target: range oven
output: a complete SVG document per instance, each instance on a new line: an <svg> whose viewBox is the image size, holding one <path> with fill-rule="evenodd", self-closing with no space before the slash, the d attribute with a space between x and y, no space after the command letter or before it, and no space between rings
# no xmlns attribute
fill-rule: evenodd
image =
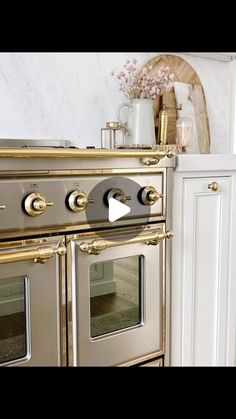
<svg viewBox="0 0 236 419"><path fill-rule="evenodd" d="M101 239L93 233L81 233L68 237L68 277L71 281L71 304L71 327L73 343L73 365L87 366L92 365L96 366L121 365L137 359L150 358L164 354L165 348L165 239L171 237L171 233L165 233L165 223L106 231L98 233L104 237Z"/></svg>
<svg viewBox="0 0 236 419"><path fill-rule="evenodd" d="M168 212L168 186L174 164L168 159L160 161L156 158L143 160L139 156L150 156L150 152L135 151L132 159L132 151L118 150L111 156L104 151L91 150L57 149L46 148L30 149L24 148L5 151L0 148L1 167L0 178L0 365L38 366L42 365L97 366L142 365L162 365L166 355L167 314L169 247L166 240L172 237ZM129 206L130 212L114 221L109 221L109 198ZM102 160L91 158L102 155ZM162 152L162 159L168 153Z"/></svg>
<svg viewBox="0 0 236 419"><path fill-rule="evenodd" d="M62 311L63 305L62 297L65 284L64 272L66 247L64 238L60 237L35 239L22 241L0 242L0 365L9 365L55 366L63 364L63 350L65 327L62 323L63 315Z"/></svg>

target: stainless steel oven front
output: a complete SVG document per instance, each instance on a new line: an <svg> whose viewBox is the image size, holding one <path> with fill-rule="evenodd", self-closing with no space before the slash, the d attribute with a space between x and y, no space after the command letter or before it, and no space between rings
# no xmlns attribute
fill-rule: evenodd
<svg viewBox="0 0 236 419"><path fill-rule="evenodd" d="M161 158L172 156L169 152L144 150L89 150L41 148L39 143L35 148L25 150L25 143L17 149L0 149L0 188L1 192L0 209L0 365L141 365L163 356L166 361L165 338L168 321L168 310L165 305L169 300L169 275L167 258L169 247L164 240L172 235L164 229L170 227L169 195L170 176L174 163ZM128 206L128 210L113 221L110 217L110 201Z"/></svg>
<svg viewBox="0 0 236 419"><path fill-rule="evenodd" d="M69 350L70 365L79 366L100 366L127 365L164 354L165 350L165 239L172 235L165 231L165 222L156 224L95 232L75 234L68 237L67 252L68 264L67 268L68 286Z"/></svg>
<svg viewBox="0 0 236 419"><path fill-rule="evenodd" d="M66 249L64 237L45 238L22 240L0 243L0 366L14 365L21 366L56 366L63 365L63 350L65 345L63 337L64 326L63 321L65 308L64 273L64 257Z"/></svg>

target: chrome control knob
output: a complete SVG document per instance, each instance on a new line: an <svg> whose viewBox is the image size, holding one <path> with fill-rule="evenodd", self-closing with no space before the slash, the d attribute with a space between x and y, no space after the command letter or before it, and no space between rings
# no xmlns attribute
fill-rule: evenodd
<svg viewBox="0 0 236 419"><path fill-rule="evenodd" d="M164 197L164 194L159 194L155 188L151 186L147 186L141 190L140 197L141 202L145 205L152 205L156 203L159 199Z"/></svg>
<svg viewBox="0 0 236 419"><path fill-rule="evenodd" d="M124 192L119 188L112 188L111 190L107 192L104 198L106 204L108 207L109 201L110 197L111 198L115 199L124 204L127 200L131 200L131 198L130 196L126 196Z"/></svg>
<svg viewBox="0 0 236 419"><path fill-rule="evenodd" d="M68 198L68 205L71 211L72 210L74 212L79 212L85 210L88 204L90 203L94 203L95 201L92 199L88 199L87 194L86 196L85 192L76 190L71 193L70 194Z"/></svg>
<svg viewBox="0 0 236 419"><path fill-rule="evenodd" d="M53 202L49 201L48 202L46 198L43 194L39 193L32 193L26 197L23 203L23 206L27 214L31 216L38 216L42 214L46 209L48 207L49 207L53 206Z"/></svg>

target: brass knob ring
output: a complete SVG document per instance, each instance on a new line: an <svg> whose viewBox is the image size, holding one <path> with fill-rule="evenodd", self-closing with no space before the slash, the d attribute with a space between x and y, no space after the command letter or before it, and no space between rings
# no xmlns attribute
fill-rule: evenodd
<svg viewBox="0 0 236 419"><path fill-rule="evenodd" d="M150 206L156 203L159 199L164 197L164 194L159 194L155 188L151 186L148 186L142 189L140 199L141 197L141 202L145 205L150 205Z"/></svg>
<svg viewBox="0 0 236 419"><path fill-rule="evenodd" d="M42 214L46 209L48 207L49 207L53 206L53 202L47 202L47 200L45 196L41 193L31 193L31 194L27 196L24 202L24 208L28 215L33 216L38 216Z"/></svg>
<svg viewBox="0 0 236 419"><path fill-rule="evenodd" d="M125 204L127 200L131 200L131 196L126 196L124 192L119 188L113 188L105 194L104 200L107 206L109 205L109 199L112 198L113 198L124 204Z"/></svg>
<svg viewBox="0 0 236 419"><path fill-rule="evenodd" d="M87 207L89 203L93 203L96 202L92 199L88 199L88 197L86 193L82 191L76 190L69 195L68 202L69 208L74 212L79 212L84 211Z"/></svg>

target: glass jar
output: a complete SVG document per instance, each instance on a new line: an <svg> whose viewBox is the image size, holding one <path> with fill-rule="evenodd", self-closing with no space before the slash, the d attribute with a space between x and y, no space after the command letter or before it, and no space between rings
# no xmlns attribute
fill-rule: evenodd
<svg viewBox="0 0 236 419"><path fill-rule="evenodd" d="M120 148L124 147L124 131L119 122L107 122L106 124L106 128L102 128L101 131L101 148L110 149Z"/></svg>
<svg viewBox="0 0 236 419"><path fill-rule="evenodd" d="M176 144L180 147L182 147L182 151L186 151L187 148L191 143L193 136L193 122L191 118L189 117L179 117L176 122Z"/></svg>

